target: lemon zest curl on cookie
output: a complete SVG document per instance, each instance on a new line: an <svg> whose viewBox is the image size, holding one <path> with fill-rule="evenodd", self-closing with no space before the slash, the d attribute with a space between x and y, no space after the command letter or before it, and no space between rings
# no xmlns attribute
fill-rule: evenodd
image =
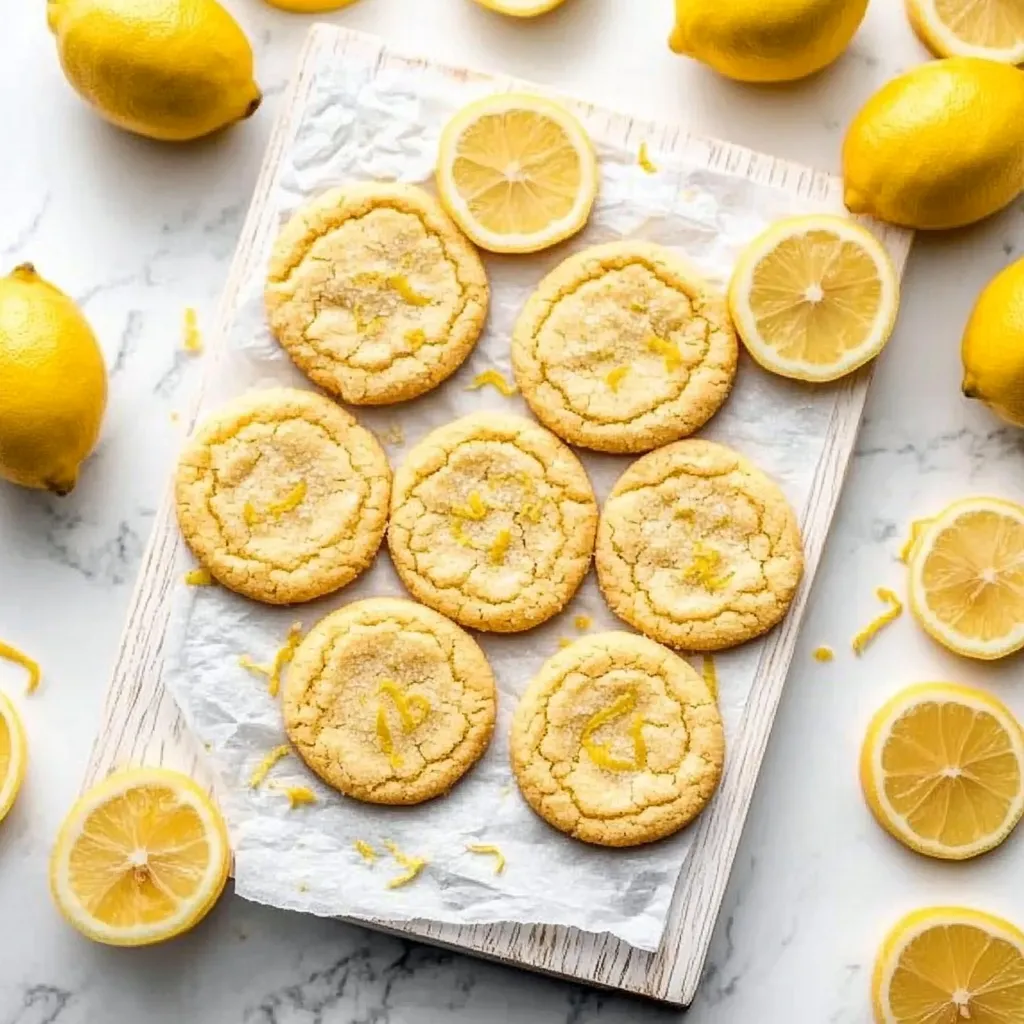
<svg viewBox="0 0 1024 1024"><path fill-rule="evenodd" d="M642 770L647 764L647 747L641 730L645 722L643 716L638 713L632 715L629 732L633 745L634 756L631 762L611 754L607 744L596 742L590 738L601 726L633 712L637 706L638 696L636 690L632 689L617 698L608 706L595 713L585 724L581 738L581 745L596 765L607 770L621 772Z"/></svg>

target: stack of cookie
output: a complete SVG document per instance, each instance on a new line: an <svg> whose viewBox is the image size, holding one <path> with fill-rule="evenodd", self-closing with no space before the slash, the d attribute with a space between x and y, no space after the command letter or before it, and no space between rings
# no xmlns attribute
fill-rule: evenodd
<svg viewBox="0 0 1024 1024"><path fill-rule="evenodd" d="M670 249L645 242L617 242L577 252L543 279L521 313L512 338L512 360L518 387L538 420L493 411L466 416L431 432L412 449L394 476L376 438L333 400L315 392L282 388L251 392L216 412L196 430L180 460L175 494L185 541L217 582L254 600L280 605L306 601L340 590L371 565L386 532L391 560L414 601L378 598L349 603L316 624L296 651L283 696L284 724L296 751L325 782L361 801L413 804L446 792L483 755L494 729L496 692L492 670L468 629L514 634L544 623L567 606L595 560L600 587L611 610L641 633L609 632L580 638L545 663L515 709L511 742L513 770L528 804L553 826L585 842L619 847L652 841L680 829L705 807L721 778L725 741L716 701L703 678L672 650L715 651L759 636L783 618L802 574L801 542L794 513L776 485L744 458L720 444L690 438L727 399L736 370L738 344L721 296ZM270 328L296 364L332 397L356 406L405 402L437 387L465 361L483 329L488 305L487 275L475 249L430 194L407 184L359 184L332 189L295 213L273 249L265 299ZM603 452L644 454L621 475L601 513L584 466L567 444Z"/></svg>

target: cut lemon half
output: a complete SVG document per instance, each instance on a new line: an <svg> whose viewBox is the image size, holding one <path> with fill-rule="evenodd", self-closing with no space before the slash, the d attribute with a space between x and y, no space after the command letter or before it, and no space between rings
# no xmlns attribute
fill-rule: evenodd
<svg viewBox="0 0 1024 1024"><path fill-rule="evenodd" d="M924 629L948 649L965 656L985 660L997 659L1024 647L1024 506L991 497L978 497L955 502L937 516L924 523L909 554L909 592L912 611Z"/></svg>
<svg viewBox="0 0 1024 1024"><path fill-rule="evenodd" d="M1024 4L1019 0L907 0L907 11L912 26L923 43L938 57L972 56L1010 64L1024 64Z"/></svg>
<svg viewBox="0 0 1024 1024"><path fill-rule="evenodd" d="M27 762L27 744L20 718L14 706L4 694L0 692L0 822L7 815L14 803L23 781Z"/></svg>
<svg viewBox="0 0 1024 1024"><path fill-rule="evenodd" d="M955 684L925 683L903 689L877 712L870 724L861 750L860 775L866 801L879 824L898 840L918 853L942 859L963 860L991 850L1006 838L1024 813L1024 732L1008 708L983 691Z"/></svg>
<svg viewBox="0 0 1024 1024"><path fill-rule="evenodd" d="M958 907L932 907L913 912L897 923L885 940L876 960L873 976L873 1003L875 1024L1024 1024L1024 932L1008 921L980 911Z"/></svg>
<svg viewBox="0 0 1024 1024"><path fill-rule="evenodd" d="M728 291L729 309L736 327L751 356L766 369L784 376L811 382L832 381L859 368L879 353L891 335L897 311L899 294L897 274L882 244L867 229L839 216L812 215L792 218L774 224L751 243L738 260Z"/></svg>
<svg viewBox="0 0 1024 1024"><path fill-rule="evenodd" d="M534 17L548 12L560 6L566 0L475 0L479 5L499 13L515 17L526 18Z"/></svg>
<svg viewBox="0 0 1024 1024"><path fill-rule="evenodd" d="M50 888L59 909L74 927L91 939L112 945L137 946L163 941L188 931L208 913L225 886L230 860L228 837L223 819L207 794L186 775L165 769L139 768L113 774L79 799L63 822L50 860Z"/></svg>
<svg viewBox="0 0 1024 1024"><path fill-rule="evenodd" d="M463 231L480 247L498 253L527 253L547 248L578 232L585 224L596 196L598 175L594 149L583 127L564 107L543 97L518 93L492 95L472 103L458 112L442 131L436 175L441 202Z"/></svg>

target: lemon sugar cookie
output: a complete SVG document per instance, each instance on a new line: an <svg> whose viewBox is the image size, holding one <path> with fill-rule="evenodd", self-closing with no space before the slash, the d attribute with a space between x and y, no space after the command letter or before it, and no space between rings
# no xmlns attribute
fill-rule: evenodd
<svg viewBox="0 0 1024 1024"><path fill-rule="evenodd" d="M391 556L402 581L414 597L463 625L488 631L513 632L527 629L549 619L566 605L585 576L591 559L598 510L588 477L576 456L547 430L520 416L478 412L433 431L412 450L396 475L388 539Z"/></svg>
<svg viewBox="0 0 1024 1024"><path fill-rule="evenodd" d="M488 305L486 273L474 248L429 194L412 185L396 183L359 183L331 189L298 210L284 226L273 247L264 297L270 329L297 365L317 384L352 404L386 404L408 400L429 391L455 371L470 353L482 330Z"/></svg>
<svg viewBox="0 0 1024 1024"><path fill-rule="evenodd" d="M512 345L513 363L517 384L536 415L553 431L572 444L607 452L642 452L693 433L715 413L728 396L736 372L738 345L722 296L672 250L646 241L620 241L592 247L569 257L545 277L526 304L515 325Z"/></svg>
<svg viewBox="0 0 1024 1024"><path fill-rule="evenodd" d="M372 434L332 401L313 392L278 388L251 392L216 411L197 429L180 457L175 482L177 516L184 539L198 559L222 585L256 600L279 605L310 600L343 587L370 565L380 545L386 524L391 474L385 454Z"/></svg>
<svg viewBox="0 0 1024 1024"><path fill-rule="evenodd" d="M581 638L548 660L530 683L514 713L511 740L512 766L520 789L531 807L552 826L582 841L607 846L628 846L651 842L676 832L703 811L720 781L724 758L724 733L716 703L700 675L685 660L650 639L623 632L609 632Z"/></svg>
<svg viewBox="0 0 1024 1024"><path fill-rule="evenodd" d="M358 800L386 804L415 804L447 792L483 754L493 733L496 700L494 677L476 641L442 615L408 600L376 598L348 604L317 623L298 647L282 695L285 728L300 757L328 784Z"/></svg>
<svg viewBox="0 0 1024 1024"><path fill-rule="evenodd" d="M618 616L653 639L684 650L709 651L730 647L762 634L782 619L794 596L803 568L801 538L795 513L776 484L743 456L715 442L692 439L671 444L636 460L617 481L603 509L597 537L596 565L600 587L610 607Z"/></svg>

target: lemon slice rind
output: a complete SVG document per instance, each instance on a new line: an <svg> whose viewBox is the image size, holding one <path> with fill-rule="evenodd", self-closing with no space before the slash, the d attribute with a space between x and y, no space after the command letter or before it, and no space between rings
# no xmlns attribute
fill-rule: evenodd
<svg viewBox="0 0 1024 1024"><path fill-rule="evenodd" d="M19 716L13 704L4 694L0 692L0 717L6 723L11 745L10 757L5 775L0 781L0 821L2 821L13 806L23 781L27 764L27 744L23 727Z"/></svg>
<svg viewBox="0 0 1024 1024"><path fill-rule="evenodd" d="M935 615L928 605L923 578L927 558L937 537L965 513L975 511L992 511L1015 519L1024 525L1024 507L1003 499L983 496L965 499L953 503L923 526L909 554L909 596L912 613L925 631L946 648L960 655L980 660L996 660L1024 648L1024 620L1010 634L985 642L957 632Z"/></svg>
<svg viewBox="0 0 1024 1024"><path fill-rule="evenodd" d="M467 105L455 114L441 133L436 171L438 191L443 205L464 233L479 247L495 253L529 253L550 247L578 232L586 223L597 192L598 174L596 157L593 145L582 126L572 114L558 103L538 95L522 93L507 93L488 96ZM581 177L572 208L562 217L545 225L542 230L531 233L498 233L488 229L476 219L461 194L453 173L460 137L479 117L513 110L528 110L550 119L560 127L579 156Z"/></svg>
<svg viewBox="0 0 1024 1024"><path fill-rule="evenodd" d="M905 688L878 711L870 724L862 747L860 769L866 799L879 824L904 845L920 854L944 860L967 860L999 846L1013 830L1024 814L1024 785L1020 786L1014 799L1009 802L1006 815L998 828L980 837L972 844L953 847L922 836L911 828L906 819L890 803L884 783L887 774L883 762L886 743L898 721L923 704L951 704L965 707L994 717L1008 736L1018 765L1019 778L1024 780L1024 732L1010 710L998 700L984 692L970 687L947 683L922 683Z"/></svg>
<svg viewBox="0 0 1024 1024"><path fill-rule="evenodd" d="M479 5L497 13L519 18L530 18L544 14L561 5L566 0L475 0Z"/></svg>
<svg viewBox="0 0 1024 1024"><path fill-rule="evenodd" d="M988 47L968 42L952 30L937 12L935 0L907 0L907 10L912 27L925 46L937 57L947 57L964 56L981 58L1003 63L1017 65L1024 63L1024 36L1015 45L1005 48Z"/></svg>
<svg viewBox="0 0 1024 1024"><path fill-rule="evenodd" d="M230 867L230 846L223 819L208 795L190 778L178 772L160 768L145 767L125 770L113 774L81 796L62 823L50 860L50 881L51 891L58 908L72 926L91 939L108 945L137 946L164 941L186 932L203 918L217 900L226 883ZM209 850L209 857L201 879L188 899L182 900L176 912L156 923L117 928L97 919L83 904L70 883L68 865L71 853L83 833L83 826L91 814L113 799L123 796L130 791L148 786L172 789L180 801L194 810L202 823Z"/></svg>
<svg viewBox="0 0 1024 1024"><path fill-rule="evenodd" d="M886 249L871 232L849 219L830 214L814 214L787 218L772 225L750 243L738 259L728 290L729 311L748 353L764 368L779 375L814 383L829 382L849 374L877 356L891 336L899 303L898 277ZM847 351L841 361L820 364L784 357L761 336L749 299L755 270L759 263L783 241L813 231L829 232L841 240L855 243L870 257L878 272L881 289L879 313L867 338L857 347Z"/></svg>

